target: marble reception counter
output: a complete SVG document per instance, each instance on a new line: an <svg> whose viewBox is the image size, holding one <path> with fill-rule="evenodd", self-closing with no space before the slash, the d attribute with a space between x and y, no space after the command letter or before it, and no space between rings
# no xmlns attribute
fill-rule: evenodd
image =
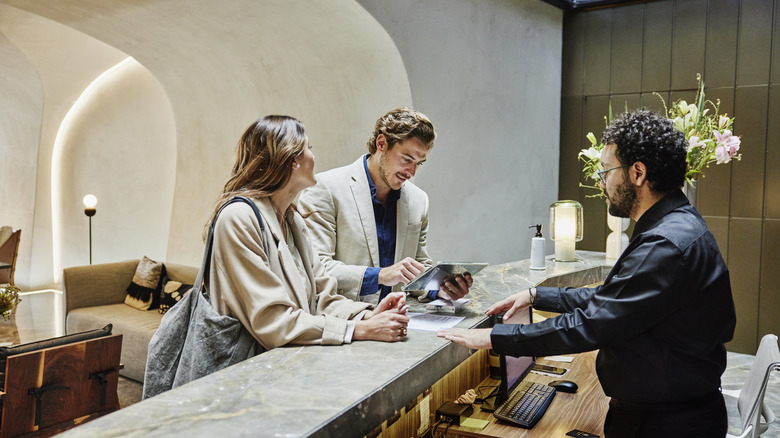
<svg viewBox="0 0 780 438"><path fill-rule="evenodd" d="M397 343L369 342L365 341L339 346L292 346L275 349L186 385L80 426L65 433L64 437L146 437L150 436L279 437L360 437L369 433L470 356L474 351L439 338L432 332L410 330L406 341ZM483 311L501 298L534 285L557 286L589 284L603 280L612 266L603 253L579 251L575 262L553 262L548 255L545 271L531 271L527 260L487 267L474 277L470 306L458 316L465 316L459 327L483 327L489 322ZM424 306L410 298L410 312L424 312Z"/></svg>

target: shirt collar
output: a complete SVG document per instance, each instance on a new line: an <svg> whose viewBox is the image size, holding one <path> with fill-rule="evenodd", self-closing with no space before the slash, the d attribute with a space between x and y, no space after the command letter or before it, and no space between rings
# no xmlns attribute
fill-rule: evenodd
<svg viewBox="0 0 780 438"><path fill-rule="evenodd" d="M365 154L363 160L364 168L368 182L370 191L372 198L376 199L376 187L373 181L368 169L367 160L370 156L370 154ZM387 200L392 201L398 200L400 197L400 190L392 190L389 192Z"/></svg>
<svg viewBox="0 0 780 438"><path fill-rule="evenodd" d="M688 204L688 200L681 190L674 190L652 205L640 218L636 223L633 235L637 235L649 229L670 212L684 205Z"/></svg>

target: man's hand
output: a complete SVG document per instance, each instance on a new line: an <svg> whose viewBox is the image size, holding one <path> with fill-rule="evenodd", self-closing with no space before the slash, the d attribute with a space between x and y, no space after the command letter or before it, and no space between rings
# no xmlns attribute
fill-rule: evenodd
<svg viewBox="0 0 780 438"><path fill-rule="evenodd" d="M378 276L378 283L387 286L394 286L400 283L407 284L425 270L425 266L411 257L407 257L393 265L381 269Z"/></svg>
<svg viewBox="0 0 780 438"><path fill-rule="evenodd" d="M505 311L504 319L508 319L518 311L526 308L531 305L530 295L527 289L512 295L502 300L497 302L484 312L488 315L493 315Z"/></svg>
<svg viewBox="0 0 780 438"><path fill-rule="evenodd" d="M472 349L488 349L492 348L492 344L490 336L491 329L472 329L451 328L437 331L437 336L438 336L465 346Z"/></svg>
<svg viewBox="0 0 780 438"><path fill-rule="evenodd" d="M446 281L441 287L437 294L438 297L448 300L454 301L463 297L469 293L469 289L473 283L473 280L471 274L467 273L463 275L457 275L454 280Z"/></svg>

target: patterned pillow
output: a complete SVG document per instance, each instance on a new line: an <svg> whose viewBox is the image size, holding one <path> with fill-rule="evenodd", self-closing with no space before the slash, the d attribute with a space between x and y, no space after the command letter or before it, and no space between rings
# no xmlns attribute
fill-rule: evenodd
<svg viewBox="0 0 780 438"><path fill-rule="evenodd" d="M159 293L162 284L162 280L165 275L165 268L163 263L156 262L144 256L139 263L131 283L127 289L127 294L125 298L125 304L140 310L148 310L157 308L159 305Z"/></svg>
<svg viewBox="0 0 780 438"><path fill-rule="evenodd" d="M192 285L184 284L174 280L169 280L166 275L163 281L163 286L160 294L159 309L159 313L163 314L165 313L188 293L192 287Z"/></svg>

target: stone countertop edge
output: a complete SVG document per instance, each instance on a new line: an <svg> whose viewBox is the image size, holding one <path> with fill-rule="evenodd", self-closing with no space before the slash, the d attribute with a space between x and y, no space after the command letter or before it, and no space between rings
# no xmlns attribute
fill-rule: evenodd
<svg viewBox="0 0 780 438"><path fill-rule="evenodd" d="M65 432L62 437L232 436L317 437L362 437L415 400L418 396L475 352L437 337L434 332L410 331L405 342L393 343L361 341L339 346L290 346L275 349L155 397L130 406ZM606 259L602 252L577 251L575 262L555 262L548 256L545 271L530 271L528 260L490 266L474 276L470 307L457 315L466 317L457 326L468 328L488 325L488 317L483 313L490 305L511 294L535 285L564 286L580 286L603 280L614 262ZM411 298L409 312L424 312L424 305Z"/></svg>

